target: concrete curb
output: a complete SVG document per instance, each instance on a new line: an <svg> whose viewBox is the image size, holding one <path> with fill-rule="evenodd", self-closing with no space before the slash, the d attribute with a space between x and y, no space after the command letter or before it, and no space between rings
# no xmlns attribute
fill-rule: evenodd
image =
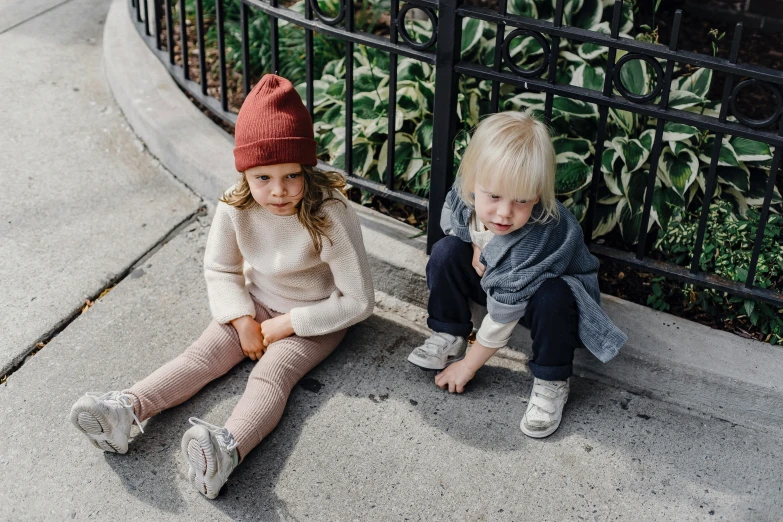
<svg viewBox="0 0 783 522"><path fill-rule="evenodd" d="M603 307L614 322L629 335L629 340L617 358L603 365L583 350L578 351L575 363L576 374L731 422L783 432L783 352L780 348L739 337L609 296L603 296ZM135 30L124 0L115 0L107 17L104 38L104 67L110 88L133 129L148 148L173 174L210 202L235 180L231 137L200 112L180 90L165 68L148 49ZM394 297L385 301L406 302L407 316L425 317L427 293L424 271L426 261L425 240L415 237L419 230L356 205L362 224L367 251L371 261L376 290ZM527 331L519 327L512 338L513 347L529 355L530 343ZM516 353L506 352L505 356L520 357ZM411 305L419 311L410 313Z"/></svg>

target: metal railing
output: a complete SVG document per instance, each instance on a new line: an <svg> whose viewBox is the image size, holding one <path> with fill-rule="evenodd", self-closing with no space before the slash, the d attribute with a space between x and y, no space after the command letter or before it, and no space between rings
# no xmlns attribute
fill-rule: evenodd
<svg viewBox="0 0 783 522"><path fill-rule="evenodd" d="M783 306L783 296L778 290L755 287L754 281L783 151L783 72L737 63L743 25L736 25L729 59L678 50L681 14L676 12L668 47L619 37L623 0L614 0L610 35L563 24L564 0L557 0L553 22L507 14L507 0L499 0L498 10L463 5L461 0L412 0L401 5L399 0L390 1L390 37L355 30L353 1L340 0L338 14L331 17L321 11L316 0L305 0L303 14L279 5L279 0L241 0L242 61L249 64L248 20L251 8L270 15L271 71L277 71L280 63L278 20L284 20L305 29L306 107L314 115L314 31L345 41L345 175L351 184L386 198L429 212L428 248L443 235L438 221L446 194L454 180L454 146L458 122L457 110L459 74L492 82L490 106L493 112L498 111L501 83L545 94L544 116L551 122L555 95L598 105L599 118L589 202L583 228L591 251L599 256L681 281L778 306ZM651 218L655 181L666 122L680 123L715 133L704 194L713 195L717 184L717 168L724 135L740 136L775 147L745 284L732 281L700 271L700 261L708 220L710 197L704 197L690 269L645 256L647 224ZM354 79L353 74L354 43L390 53L388 115L396 114L397 57L409 57L435 66L432 155L429 199L394 189L395 121L389 116L385 180L382 184L353 174L352 140ZM610 107L656 119L637 250L634 254L592 242L608 114ZM200 82L193 81L189 72L187 37L179 37L182 65L176 64L174 30L166 30L166 46L163 50L161 25L173 29L172 0L130 0L129 5L139 33L181 87L223 121L233 126L237 116L228 109L227 70L224 23L224 0L215 0L220 87L220 100L207 94L203 9L202 0L195 0ZM711 69L726 74L718 118L668 107L675 63ZM561 38L591 43L608 48L608 61L601 91L557 82L556 68ZM493 67L463 61L460 55L463 18L474 18L498 25ZM756 84L774 94L775 104L771 116L753 120L738 110L736 101L741 92ZM620 78L620 70L631 60L644 60L656 77L655 86L648 94L630 93ZM538 41L545 56L540 66L526 71L509 58L510 43L518 36L531 36ZM432 37L425 43L412 38L405 26L406 12L414 8L423 12L433 25ZM252 89L250 67L242 67L244 95ZM181 28L186 26L184 7L179 9ZM626 51L618 61L617 51Z"/></svg>

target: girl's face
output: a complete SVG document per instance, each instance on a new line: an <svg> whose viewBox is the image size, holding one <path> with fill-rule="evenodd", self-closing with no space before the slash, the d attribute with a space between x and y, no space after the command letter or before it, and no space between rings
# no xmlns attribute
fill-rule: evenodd
<svg viewBox="0 0 783 522"><path fill-rule="evenodd" d="M521 228L528 222L535 204L538 203L539 199L521 201L499 195L476 183L473 192L475 196L475 209L478 219L488 230L497 235L504 235L509 234Z"/></svg>
<svg viewBox="0 0 783 522"><path fill-rule="evenodd" d="M252 167L244 172L252 195L255 201L275 215L282 216L289 216L297 213L297 207L304 195L304 180L301 165L297 163L287 163L282 164Z"/></svg>

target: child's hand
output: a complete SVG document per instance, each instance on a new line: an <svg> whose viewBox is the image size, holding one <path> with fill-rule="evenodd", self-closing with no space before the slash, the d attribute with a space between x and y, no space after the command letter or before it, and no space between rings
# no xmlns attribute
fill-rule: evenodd
<svg viewBox="0 0 783 522"><path fill-rule="evenodd" d="M240 338L241 349L245 355L254 361L260 359L266 349L262 332L261 325L249 316L243 316L231 321Z"/></svg>
<svg viewBox="0 0 783 522"><path fill-rule="evenodd" d="M435 384L444 390L447 386L450 393L462 393L466 384L475 376L475 371L470 368L463 360L452 364L435 376Z"/></svg>
<svg viewBox="0 0 783 522"><path fill-rule="evenodd" d="M261 323L261 331L263 334L263 343L266 348L272 343L292 335L295 333L291 322L290 312L267 320Z"/></svg>
<svg viewBox="0 0 783 522"><path fill-rule="evenodd" d="M480 277L483 277L486 267L480 261L481 249L473 243L472 245L474 253L473 254L472 265L475 270Z"/></svg>

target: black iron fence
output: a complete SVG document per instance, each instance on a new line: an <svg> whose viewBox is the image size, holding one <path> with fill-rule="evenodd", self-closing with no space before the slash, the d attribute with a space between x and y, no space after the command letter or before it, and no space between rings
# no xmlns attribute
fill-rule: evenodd
<svg viewBox="0 0 783 522"><path fill-rule="evenodd" d="M248 20L255 9L270 17L271 71L278 71L280 61L279 20L304 28L305 37L306 105L314 115L314 31L345 43L345 121L344 174L351 184L381 196L429 212L428 247L442 236L438 221L445 196L454 179L454 144L459 122L457 111L460 75L491 82L490 111L498 111L501 84L515 86L524 91L543 94L543 116L551 122L555 100L565 98L597 106L598 120L591 180L582 225L592 253L642 270L781 307L783 298L778 288L759 288L754 282L783 152L783 72L737 63L743 25L736 24L729 59L678 50L681 12L675 13L669 47L623 37L619 34L623 12L622 0L615 0L608 34L563 24L564 0L556 0L552 22L508 13L508 0L499 0L497 10L466 5L460 0L414 0L403 3L390 0L389 37L355 30L354 2L339 0L339 12L326 14L315 0L305 0L303 13L279 5L280 0L242 0L240 10L242 64L250 63ZM642 197L641 224L650 224L658 170L667 124L679 124L714 133L690 268L653 259L646 253L648 226L639 226L636 253L592 242L605 147L607 122L610 109L657 119L649 149L649 168ZM388 115L396 114L398 58L406 56L435 67L432 149L429 199L395 189L395 117L388 117L385 178L381 183L355 175L352 140L354 83L353 56L356 43L389 53ZM744 283L724 279L699 270L711 201L717 187L725 136L739 137L771 147L771 161L760 207L760 218ZM179 10L180 36L175 40L172 0L130 0L129 6L140 34L183 89L228 125L234 125L237 116L229 110L223 0L215 0L220 89L218 99L208 94L203 0L195 0L199 82L193 80L189 66L185 0ZM718 113L693 112L670 106L675 65L706 69L726 75ZM560 44L569 39L606 49L608 57L599 89L558 81L557 68ZM463 19L482 20L497 26L492 65L462 60L461 50ZM769 115L755 120L742 112L737 103L741 93L753 85L769 91L773 99ZM632 62L642 60L653 79L650 92L632 92L624 83L622 69ZM541 58L535 67L523 68L513 59L512 43L522 37L532 37L539 45ZM433 25L430 39L417 38L406 30L405 17L412 8L421 12ZM245 95L252 89L250 67L242 67L242 84ZM176 45L181 53L181 64L177 64Z"/></svg>

